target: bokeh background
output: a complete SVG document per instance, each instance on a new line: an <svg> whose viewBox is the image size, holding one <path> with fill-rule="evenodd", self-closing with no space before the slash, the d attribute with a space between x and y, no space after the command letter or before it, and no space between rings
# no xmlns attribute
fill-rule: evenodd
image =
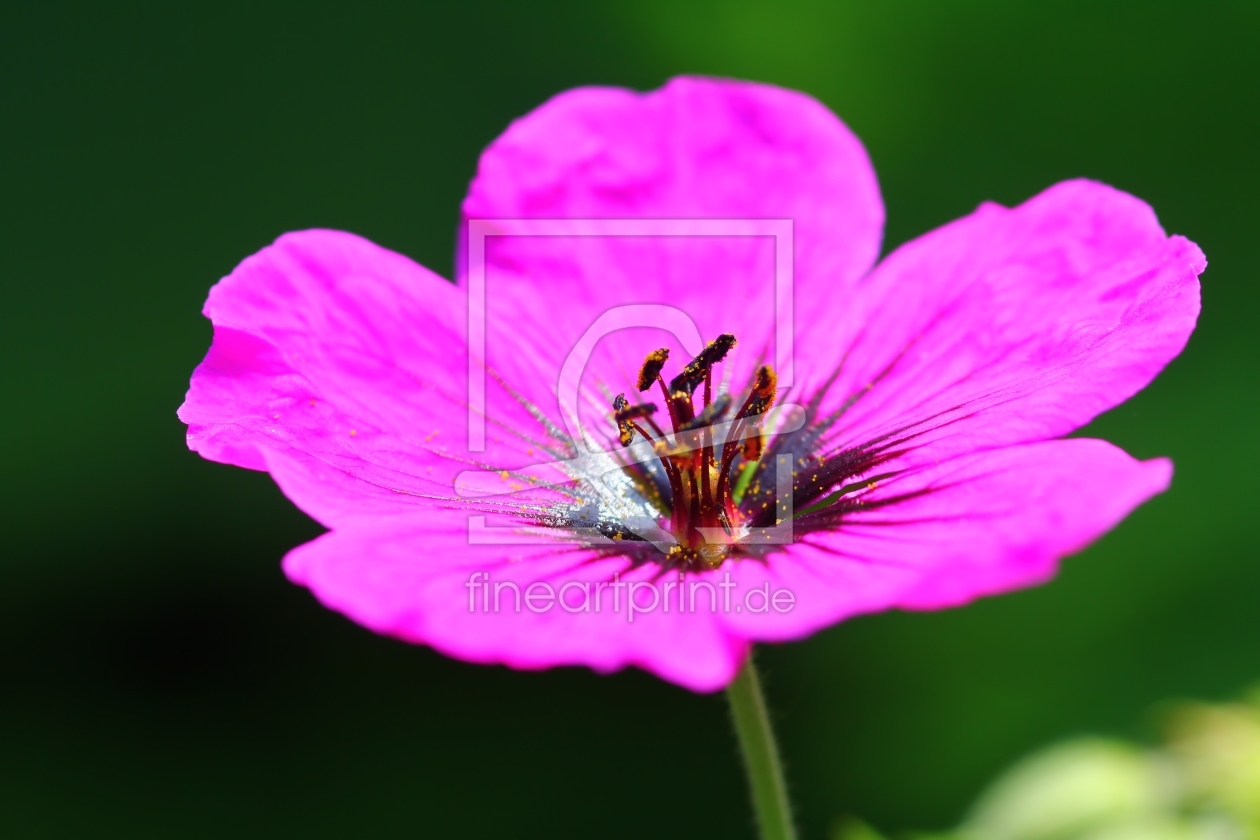
<svg viewBox="0 0 1260 840"><path fill-rule="evenodd" d="M1088 732L1143 738L1150 704L1174 696L1224 697L1260 676L1260 565L1257 364L1260 359L1260 2L1026 2L955 0L844 3L641 0L631 4L5 3L0 13L0 554L0 833L7 837L751 837L749 809L722 696L696 696L636 672L604 678L576 669L526 674L468 665L370 634L322 608L279 573L282 553L319 532L263 475L206 462L187 452L175 410L212 333L199 311L209 285L283 231L319 225L355 231L449 275L458 205L480 151L508 122L564 88L593 83L653 88L675 73L699 73L760 79L812 92L839 113L866 142L883 183L889 248L992 199L1014 204L1064 177L1099 178L1150 201L1168 230L1192 237L1209 256L1201 324L1188 349L1149 389L1090 428L1140 456L1172 455L1178 467L1174 487L1066 567L1051 585L950 612L867 616L762 655L805 836L822 837L836 817L855 813L889 831L951 826L986 780L1024 751L1061 737Z"/></svg>

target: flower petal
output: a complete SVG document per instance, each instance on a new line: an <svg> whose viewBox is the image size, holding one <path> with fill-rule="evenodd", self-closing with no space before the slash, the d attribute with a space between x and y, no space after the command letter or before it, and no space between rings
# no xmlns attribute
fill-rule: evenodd
<svg viewBox="0 0 1260 840"><path fill-rule="evenodd" d="M1060 558L1081 550L1116 525L1138 505L1168 488L1173 467L1166 458L1140 462L1108 442L1089 438L1042 442L965 455L903 475L873 490L867 501L902 500L847 515L837 530L810 533L761 564L753 560L739 564L740 587L745 590L770 583L772 589L786 588L795 595L795 609L785 614L734 613L723 616L731 630L762 641L798 638L853 615L893 608L938 609L963 604L976 598L1041 583L1053 576Z"/></svg>
<svg viewBox="0 0 1260 840"><path fill-rule="evenodd" d="M824 296L840 296L869 269L878 255L884 215L874 171L860 142L827 108L804 94L760 84L701 78L680 78L649 94L609 88L584 88L563 93L515 123L486 150L462 210L466 220L586 220L631 219L677 220L682 230L688 220L787 220L792 224L794 307L798 314ZM553 377L538 387L529 380L534 369L558 371L583 334L612 307L634 304L671 307L687 314L705 341L729 331L740 339L731 370L740 386L759 358L774 361L775 325L788 314L776 308L776 242L769 236L734 235L739 222L731 222L732 235L550 236L492 236L486 240L487 354L497 371L557 415ZM587 365L612 393L633 389L634 376L647 351L669 345L679 368L699 349L664 331L609 334ZM523 338L545 356L520 372L510 348ZM466 253L459 260L461 284L468 285Z"/></svg>
<svg viewBox="0 0 1260 840"><path fill-rule="evenodd" d="M323 604L378 632L429 645L456 658L475 662L505 664L518 669L538 669L564 665L585 665L605 674L633 664L695 691L713 691L730 681L746 656L748 643L723 631L717 615L704 610L680 615L676 605L677 589L671 589L674 608L666 612L652 566L615 577L627 567L624 558L598 559L593 552L545 542L511 545L470 545L468 527L462 518L437 513L348 523L286 555L285 571L292 580L310 587ZM641 606L658 605L631 615L626 600L630 582L637 586L636 600ZM563 592L567 609L554 600ZM489 576L490 587L479 586Z"/></svg>
<svg viewBox="0 0 1260 840"><path fill-rule="evenodd" d="M179 417L189 425L189 446L209 459L272 472L291 499L325 525L371 511L388 515L414 509L430 496L451 497L456 474L469 468L465 300L462 291L406 258L348 233L315 230L288 234L249 259L213 288L204 311L216 327L212 348L195 373ZM501 469L543 459L530 455L530 442L495 429L479 457ZM523 432L543 433L537 421L500 390L489 394L496 418Z"/></svg>
<svg viewBox="0 0 1260 840"><path fill-rule="evenodd" d="M889 434L913 447L902 463L937 460L974 449L1056 437L1072 431L1142 389L1185 345L1199 315L1199 275L1205 268L1204 256L1192 242L1164 233L1150 207L1132 196L1091 181L1061 183L1013 210L988 203L969 216L899 248L858 286L858 293L842 306L819 307L820 317L804 326L799 346L808 353L814 385L840 369L823 412L856 399L837 427L837 442L855 446Z"/></svg>
<svg viewBox="0 0 1260 840"><path fill-rule="evenodd" d="M470 545L465 517L442 511L344 521L333 532L290 552L284 563L290 579L310 587L322 602L376 631L431 646L460 659L530 669L579 664L607 673L633 664L695 691L716 690L732 679L752 641L799 638L854 614L892 608L935 609L1042 582L1053 575L1058 558L1079 550L1121 521L1135 506L1168 486L1172 466L1165 460L1139 462L1105 441L1081 439L1040 443L965 456L889 483L882 497L909 496L894 505L852 515L837 532L814 533L763 560L738 560L714 572L686 576L682 585L699 587L689 610L678 611L677 573L660 576L653 565L629 571L625 558L599 558L593 551L520 536L514 545ZM601 611L563 609L553 599L567 583L566 603L575 608L587 602L585 590L600 597ZM635 583L640 611L629 617L625 584ZM526 597L532 584L539 584L542 611L533 612ZM594 587L618 582L622 590Z"/></svg>

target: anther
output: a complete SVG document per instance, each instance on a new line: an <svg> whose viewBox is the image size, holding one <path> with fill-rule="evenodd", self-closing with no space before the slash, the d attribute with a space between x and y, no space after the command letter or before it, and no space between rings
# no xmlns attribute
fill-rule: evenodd
<svg viewBox="0 0 1260 840"><path fill-rule="evenodd" d="M752 397L748 404L747 415L762 414L773 404L777 391L777 374L768 366L761 366L757 370L752 388Z"/></svg>
<svg viewBox="0 0 1260 840"><path fill-rule="evenodd" d="M777 391L777 376L770 366L761 366L756 372L750 395L740 413L740 417L761 415L773 404ZM744 442L742 452L744 458L750 462L761 458L763 446L763 436L759 433L748 435Z"/></svg>
<svg viewBox="0 0 1260 840"><path fill-rule="evenodd" d="M650 403L645 403L630 405L623 394L617 395L613 402L614 413L613 418L618 426L619 442L624 446L629 446L633 439L634 429L633 420L640 418L647 418L657 410L657 406Z"/></svg>
<svg viewBox="0 0 1260 840"><path fill-rule="evenodd" d="M669 348L660 348L649 353L642 366L638 378L637 387L640 392L648 390L655 382L669 356Z"/></svg>
<svg viewBox="0 0 1260 840"><path fill-rule="evenodd" d="M769 367L760 368L737 413L729 394L713 392L713 369L735 347L736 339L732 334L722 334L705 346L668 385L661 374L670 354L666 347L648 353L635 384L640 391L650 390L654 383L660 386L673 434L668 436L651 417L657 406L647 403L632 406L622 393L613 400L613 415L622 445L629 446L637 433L651 444L669 483L669 528L680 543L677 561L681 568L717 568L729 554L729 546L708 546L701 528L720 528L730 535L735 533L740 522L729 492L731 464L741 448L734 443L745 436L738 430L751 413L761 414L775 399L776 379ZM716 457L713 427L722 422L733 423L721 448L721 457ZM703 384L703 407L699 412L693 398Z"/></svg>
<svg viewBox="0 0 1260 840"><path fill-rule="evenodd" d="M721 394L714 401L692 420L684 424L679 428L679 432L710 426L718 422L730 407L731 399L728 394Z"/></svg>
<svg viewBox="0 0 1260 840"><path fill-rule="evenodd" d="M689 396L704 381L712 366L720 362L735 345L737 339L731 334L721 334L707 345L671 382L669 390L673 392L683 392Z"/></svg>

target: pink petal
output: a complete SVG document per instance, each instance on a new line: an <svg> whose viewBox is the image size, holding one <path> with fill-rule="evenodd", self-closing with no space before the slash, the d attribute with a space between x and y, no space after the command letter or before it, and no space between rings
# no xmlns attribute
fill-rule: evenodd
<svg viewBox="0 0 1260 840"><path fill-rule="evenodd" d="M505 664L518 669L537 669L563 665L584 665L604 673L635 665L695 691L712 691L724 686L734 675L747 652L747 641L723 631L717 615L703 610L687 614L659 609L636 613L631 621L624 599L614 606L612 589L599 590L601 611L594 611L594 585L611 582L626 565L624 558L596 560L591 552L545 542L532 545L470 545L465 519L438 514L351 522L289 553L284 564L290 579L310 587L324 604L376 631L426 645L466 661ZM544 612L535 612L506 585L499 593L499 612L494 612L493 590L470 590L468 584L476 572L488 573L493 584L513 583L524 597L532 584L548 584L554 596L569 582L575 583L564 595L573 609L589 603L589 611L568 612L553 601L534 601ZM656 571L655 565L622 575L618 598L625 599L624 581L650 583ZM641 605L652 603L646 587L635 594ZM587 602L580 585L586 583L592 599Z"/></svg>
<svg viewBox="0 0 1260 840"><path fill-rule="evenodd" d="M563 93L515 123L485 152L462 211L466 219L543 219L790 220L793 227L795 308L798 318L824 296L842 297L877 258L884 213L874 173L861 143L828 109L804 94L759 84L681 77L649 94L606 88L584 88ZM492 367L556 416L555 375L584 332L612 307L630 304L666 305L689 315L704 341L730 331L740 339L731 370L740 384L759 358L774 360L775 310L775 240L764 236L597 236L497 236L486 240L487 356ZM695 351L666 330L639 329L608 336L591 359L585 393L598 393L594 381L603 382L612 393L629 389L647 351L669 345L680 368ZM535 349L522 366L517 347L522 341Z"/></svg>
<svg viewBox="0 0 1260 840"><path fill-rule="evenodd" d="M390 514L414 510L433 495L451 497L456 474L469 468L467 446L467 359L464 293L406 258L348 233L308 231L289 234L244 262L212 290L204 312L216 326L213 347L195 373L179 418L189 424L189 446L209 459L272 472L285 491L304 511L330 526L347 517L371 512ZM529 454L531 444L496 429L482 457L500 467L544 460ZM540 432L539 424L501 391L493 391L495 416L522 431Z"/></svg>
<svg viewBox="0 0 1260 840"><path fill-rule="evenodd" d="M897 478L874 490L867 500L911 496L895 504L849 515L837 531L811 533L762 565L752 560L738 564L742 591L767 584L794 592L795 608L785 613L723 615L732 632L760 641L799 638L853 615L893 608L938 609L963 604L976 598L1041 583L1054 576L1059 558L1081 550L1120 522L1141 503L1168 488L1173 467L1166 458L1140 462L1106 441L1071 438L968 454Z"/></svg>
<svg viewBox="0 0 1260 840"><path fill-rule="evenodd" d="M932 491L885 508L855 515L836 533L816 533L764 560L737 560L717 572L688 576L684 582L718 583L729 572L731 599L726 604L719 585L716 601L701 587L695 611L654 609L629 617L624 602L614 612L611 589L603 592L602 612L569 612L553 605L543 613L518 610L510 587L500 591L499 613L493 610L492 590L468 588L474 572L486 573L494 583L514 582L522 593L533 583L548 583L556 593L567 583L592 585L614 580L655 583L659 592L677 573L658 577L654 565L627 572L624 558L598 560L592 552L543 541L514 545L470 545L465 521L442 513L345 521L337 530L291 552L284 563L290 578L311 588L322 602L378 632L429 645L460 659L531 669L581 663L604 673L632 665L697 691L716 690L733 678L751 641L799 638L854 614L892 608L935 609L1047 580L1060 557L1080 550L1122 520L1135 506L1168 486L1172 466L1165 460L1139 462L1104 441L1080 439L1048 442L965 456L892 482L877 494L885 497ZM584 602L580 588L568 592L572 607ZM781 600L769 609L761 592ZM642 589L639 602L649 605L651 593Z"/></svg>
<svg viewBox="0 0 1260 840"><path fill-rule="evenodd" d="M1150 207L1134 197L1091 181L1061 183L1012 210L987 203L973 214L899 248L859 285L856 296L817 307L818 318L805 326L799 345L815 383L841 369L823 411L857 397L839 424L838 441L857 445L896 431L914 447L902 463L939 459L972 449L1057 437L1073 430L1142 389L1186 344L1199 312L1199 275L1205 268L1204 256L1191 241L1165 235Z"/></svg>

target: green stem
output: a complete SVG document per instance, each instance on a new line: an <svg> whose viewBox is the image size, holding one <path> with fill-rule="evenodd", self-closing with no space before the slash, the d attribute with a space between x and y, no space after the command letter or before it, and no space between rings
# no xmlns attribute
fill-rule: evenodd
<svg viewBox="0 0 1260 840"><path fill-rule="evenodd" d="M735 679L727 688L727 694L749 782L761 840L795 840L796 835L777 747L768 716L757 672L750 655L747 661Z"/></svg>

